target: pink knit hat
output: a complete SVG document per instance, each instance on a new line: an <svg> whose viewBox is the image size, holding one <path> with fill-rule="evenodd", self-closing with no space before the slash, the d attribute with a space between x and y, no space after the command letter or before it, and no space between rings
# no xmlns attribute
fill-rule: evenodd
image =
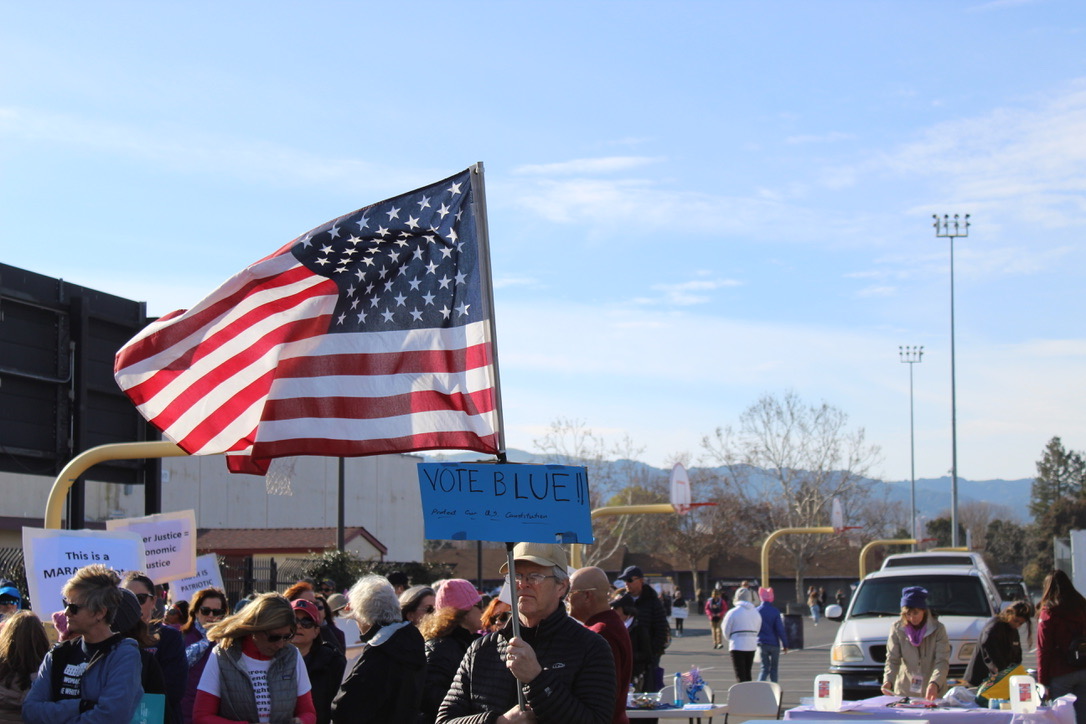
<svg viewBox="0 0 1086 724"><path fill-rule="evenodd" d="M468 610L477 604L482 598L472 583L463 579L448 579L442 586L436 597L435 608L439 609L447 607L451 607L460 610Z"/></svg>
<svg viewBox="0 0 1086 724"><path fill-rule="evenodd" d="M774 592L772 588L760 587L758 591L760 599L764 602L773 603L775 596Z"/></svg>

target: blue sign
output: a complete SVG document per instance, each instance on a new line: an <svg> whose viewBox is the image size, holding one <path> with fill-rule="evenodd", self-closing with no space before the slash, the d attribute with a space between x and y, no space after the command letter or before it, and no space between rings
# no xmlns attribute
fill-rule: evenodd
<svg viewBox="0 0 1086 724"><path fill-rule="evenodd" d="M427 539L478 540L505 542L576 543L594 543L586 468L573 466L470 463L419 463L418 468Z"/></svg>

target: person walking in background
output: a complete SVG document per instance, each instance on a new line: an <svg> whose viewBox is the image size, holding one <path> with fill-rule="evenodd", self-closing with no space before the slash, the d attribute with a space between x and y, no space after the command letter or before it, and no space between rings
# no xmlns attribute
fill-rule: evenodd
<svg viewBox="0 0 1086 724"><path fill-rule="evenodd" d="M728 640L729 650L737 682L751 681L754 655L757 646L758 636L762 623L762 618L750 600L748 595L741 595L738 590L733 606L725 615L722 625L723 634Z"/></svg>
<svg viewBox="0 0 1086 724"><path fill-rule="evenodd" d="M808 588L807 597L807 603L814 625L817 626L821 617L821 600L819 597L818 590L813 586Z"/></svg>
<svg viewBox="0 0 1086 724"><path fill-rule="evenodd" d="M683 628L685 620L688 615L688 605L680 589L676 589L672 605L672 613L675 624L675 637L683 637Z"/></svg>
<svg viewBox="0 0 1086 724"><path fill-rule="evenodd" d="M17 611L8 615L0 629L0 724L22 724L22 705L41 664L50 647L42 623L38 617L29 611Z"/></svg>
<svg viewBox="0 0 1086 724"><path fill-rule="evenodd" d="M779 682L778 672L780 655L788 651L788 639L780 612L774 605L775 594L773 588L761 587L758 592L762 602L756 609L761 618L761 625L757 638L758 650L760 654L761 664L758 681Z"/></svg>
<svg viewBox="0 0 1086 724"><path fill-rule="evenodd" d="M1069 645L1073 640L1082 638L1086 633L1086 599L1076 590L1067 574L1059 570L1053 570L1045 579L1039 610L1037 637L1038 657L1038 681L1047 687L1052 700L1071 692L1077 697L1074 706L1077 721L1086 723L1086 669L1073 667L1068 660Z"/></svg>
<svg viewBox="0 0 1086 724"><path fill-rule="evenodd" d="M714 588L709 599L706 602L704 609L705 614L708 618L713 638L713 649L721 649L723 646L722 621L728 609L728 605L724 600L722 596L722 591L718 588Z"/></svg>

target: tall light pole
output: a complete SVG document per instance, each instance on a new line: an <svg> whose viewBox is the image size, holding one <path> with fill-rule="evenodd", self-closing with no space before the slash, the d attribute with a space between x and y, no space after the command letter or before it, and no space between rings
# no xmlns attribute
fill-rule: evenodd
<svg viewBox="0 0 1086 724"><path fill-rule="evenodd" d="M951 499L951 539L953 547L959 547L958 521L957 458L955 342L954 295L954 239L968 237L970 215L966 214L962 220L957 213L952 217L945 215L941 218L933 213L934 225L937 238L948 238L950 242L950 336L951 370L952 460L951 474L952 478Z"/></svg>
<svg viewBox="0 0 1086 724"><path fill-rule="evenodd" d="M913 387L913 366L921 362L923 354L923 346L899 346L899 352L900 362L909 364L910 393L909 398L910 406L910 458L911 480L911 538L920 539L917 529L917 519L915 479L915 449ZM911 547L916 550L915 542Z"/></svg>

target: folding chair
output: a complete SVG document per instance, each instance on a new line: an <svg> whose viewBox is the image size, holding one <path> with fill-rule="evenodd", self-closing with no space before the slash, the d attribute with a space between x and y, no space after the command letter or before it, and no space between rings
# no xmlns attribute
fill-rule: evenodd
<svg viewBox="0 0 1086 724"><path fill-rule="evenodd" d="M731 721L745 721L753 719L779 719L781 706L782 692L780 685L776 682L760 681L751 681L734 684L729 688L727 703L728 709L725 719L725 724Z"/></svg>

